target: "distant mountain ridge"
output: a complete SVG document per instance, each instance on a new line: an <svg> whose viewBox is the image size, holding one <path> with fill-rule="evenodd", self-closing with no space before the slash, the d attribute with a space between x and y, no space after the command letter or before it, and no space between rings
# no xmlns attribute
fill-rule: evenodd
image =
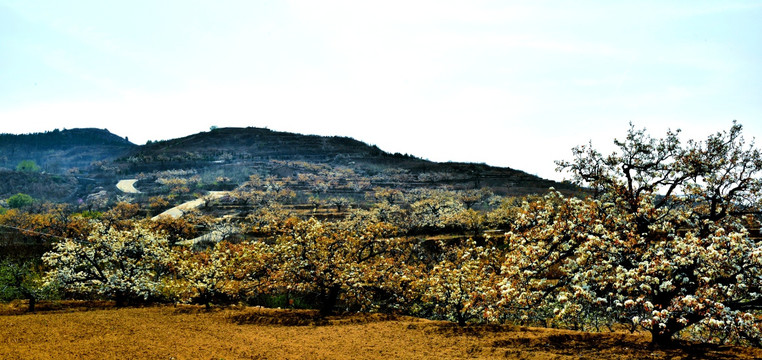
<svg viewBox="0 0 762 360"><path fill-rule="evenodd" d="M41 133L23 134L19 135L11 134L0 134L0 167L14 170L20 162L26 160L33 160L44 170L48 172L61 173L68 169L77 168L83 169L91 166L93 162L112 160L124 155L131 149L137 146L126 139L111 133L107 129L81 128L82 129L56 130Z"/></svg>

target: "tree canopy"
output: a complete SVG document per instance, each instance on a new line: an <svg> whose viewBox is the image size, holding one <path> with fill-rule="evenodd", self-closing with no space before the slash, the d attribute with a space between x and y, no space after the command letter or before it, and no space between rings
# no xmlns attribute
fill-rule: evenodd
<svg viewBox="0 0 762 360"><path fill-rule="evenodd" d="M552 193L537 202L524 204L508 238L511 255L506 256L504 294L516 308L553 311L557 318L572 321L581 314L597 314L611 321L631 322L650 331L655 344L668 344L676 333L689 328L696 336L741 338L759 345L762 327L754 311L762 309L762 245L749 232L751 228L759 228L759 215L762 161L759 151L744 142L741 125L735 124L728 130L711 135L704 141L680 142L677 132L670 131L664 138L653 138L632 126L624 140L615 140L617 151L605 157L589 145L573 148L574 160L558 162L559 169L571 171L577 183L590 188L592 196L583 200Z"/></svg>

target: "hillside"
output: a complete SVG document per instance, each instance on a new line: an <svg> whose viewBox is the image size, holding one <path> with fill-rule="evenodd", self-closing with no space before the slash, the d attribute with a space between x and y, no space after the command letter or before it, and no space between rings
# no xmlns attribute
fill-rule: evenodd
<svg viewBox="0 0 762 360"><path fill-rule="evenodd" d="M447 186L457 189L469 189L487 187L500 194L523 194L545 192L550 187L571 191L576 190L573 186L544 179L514 169L467 163L437 163L407 155L388 153L376 147L351 138L304 135L251 127L247 128L221 128L176 139L158 142L135 148L126 156L115 161L121 174L133 174L178 169L194 169L200 172L221 174L238 182L244 181L253 173L261 176L294 177L300 174L314 172L315 168L306 164L315 164L333 169L350 170L353 175L371 180L373 186L404 187L436 187Z"/></svg>
<svg viewBox="0 0 762 360"><path fill-rule="evenodd" d="M131 143L126 139L113 134L104 129L85 128L85 129L54 130L49 132L17 135L13 134L0 134L0 167L14 170L21 161L28 160L35 161L43 171L50 173L65 173L72 169L85 170L92 166L94 162L104 162L120 157L136 145Z"/></svg>
<svg viewBox="0 0 762 360"><path fill-rule="evenodd" d="M181 138L152 143L136 148L127 156L118 161L128 164L127 172L211 166L228 163L244 163L248 164L267 162L271 160L294 161L340 165L347 165L353 161L368 161L389 155L375 147L350 138L342 137L328 137L272 131L267 129L250 128L222 128L196 134Z"/></svg>
<svg viewBox="0 0 762 360"><path fill-rule="evenodd" d="M46 199L53 202L64 202L72 200L79 185L79 181L75 177L60 175L23 172L0 169L0 176L3 180L0 184L0 199L5 199L18 193L24 193L29 195L36 199Z"/></svg>
<svg viewBox="0 0 762 360"><path fill-rule="evenodd" d="M487 188L500 195L520 195L545 192L551 187L567 192L577 191L572 185L543 179L518 170L471 163L438 163L398 153L390 154L376 147L348 137L306 135L250 127L246 128L221 128L184 137L138 146L121 137L101 129L74 129L22 135L0 134L0 166L7 180L0 189L0 199L21 192L52 201L77 201L104 190L112 201L120 194L114 186L120 179L140 178L139 188L151 196L166 194L169 189L156 181L167 178L167 171L179 171L199 178L194 191L231 190L247 181L251 175L278 180L297 193L306 195L300 201L314 194L322 197L338 196L361 200L374 188L381 187L401 189L440 188L463 190ZM39 167L39 172L13 172L20 162L32 159Z"/></svg>

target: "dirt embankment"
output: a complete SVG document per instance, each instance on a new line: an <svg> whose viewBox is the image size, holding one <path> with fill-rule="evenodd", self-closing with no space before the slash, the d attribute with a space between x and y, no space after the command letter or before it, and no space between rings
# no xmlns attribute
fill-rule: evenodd
<svg viewBox="0 0 762 360"><path fill-rule="evenodd" d="M435 359L695 359L762 359L762 350L737 347L683 344L672 349L649 349L647 335L633 335L625 333L608 333L594 334L562 330L507 326L472 326L461 328L450 323L376 314L351 315L317 320L310 311L236 308L206 312L200 307L189 306L159 307L67 311L59 309L49 313L0 316L0 359L114 359L131 358L174 359Z"/></svg>

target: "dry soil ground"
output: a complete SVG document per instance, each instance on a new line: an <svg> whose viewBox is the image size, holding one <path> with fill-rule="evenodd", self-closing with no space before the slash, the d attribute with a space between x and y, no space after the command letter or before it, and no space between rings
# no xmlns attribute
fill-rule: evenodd
<svg viewBox="0 0 762 360"><path fill-rule="evenodd" d="M113 309L106 303L42 305L36 314L17 314L22 305L0 305L0 349L0 359L439 359L704 359L762 359L762 350L734 347L683 344L673 349L649 349L647 336L618 333L594 334L560 330L506 326L475 326L460 328L448 323L382 315L350 315L315 321L313 312L251 308L233 308L209 311L189 306L165 306Z"/></svg>

